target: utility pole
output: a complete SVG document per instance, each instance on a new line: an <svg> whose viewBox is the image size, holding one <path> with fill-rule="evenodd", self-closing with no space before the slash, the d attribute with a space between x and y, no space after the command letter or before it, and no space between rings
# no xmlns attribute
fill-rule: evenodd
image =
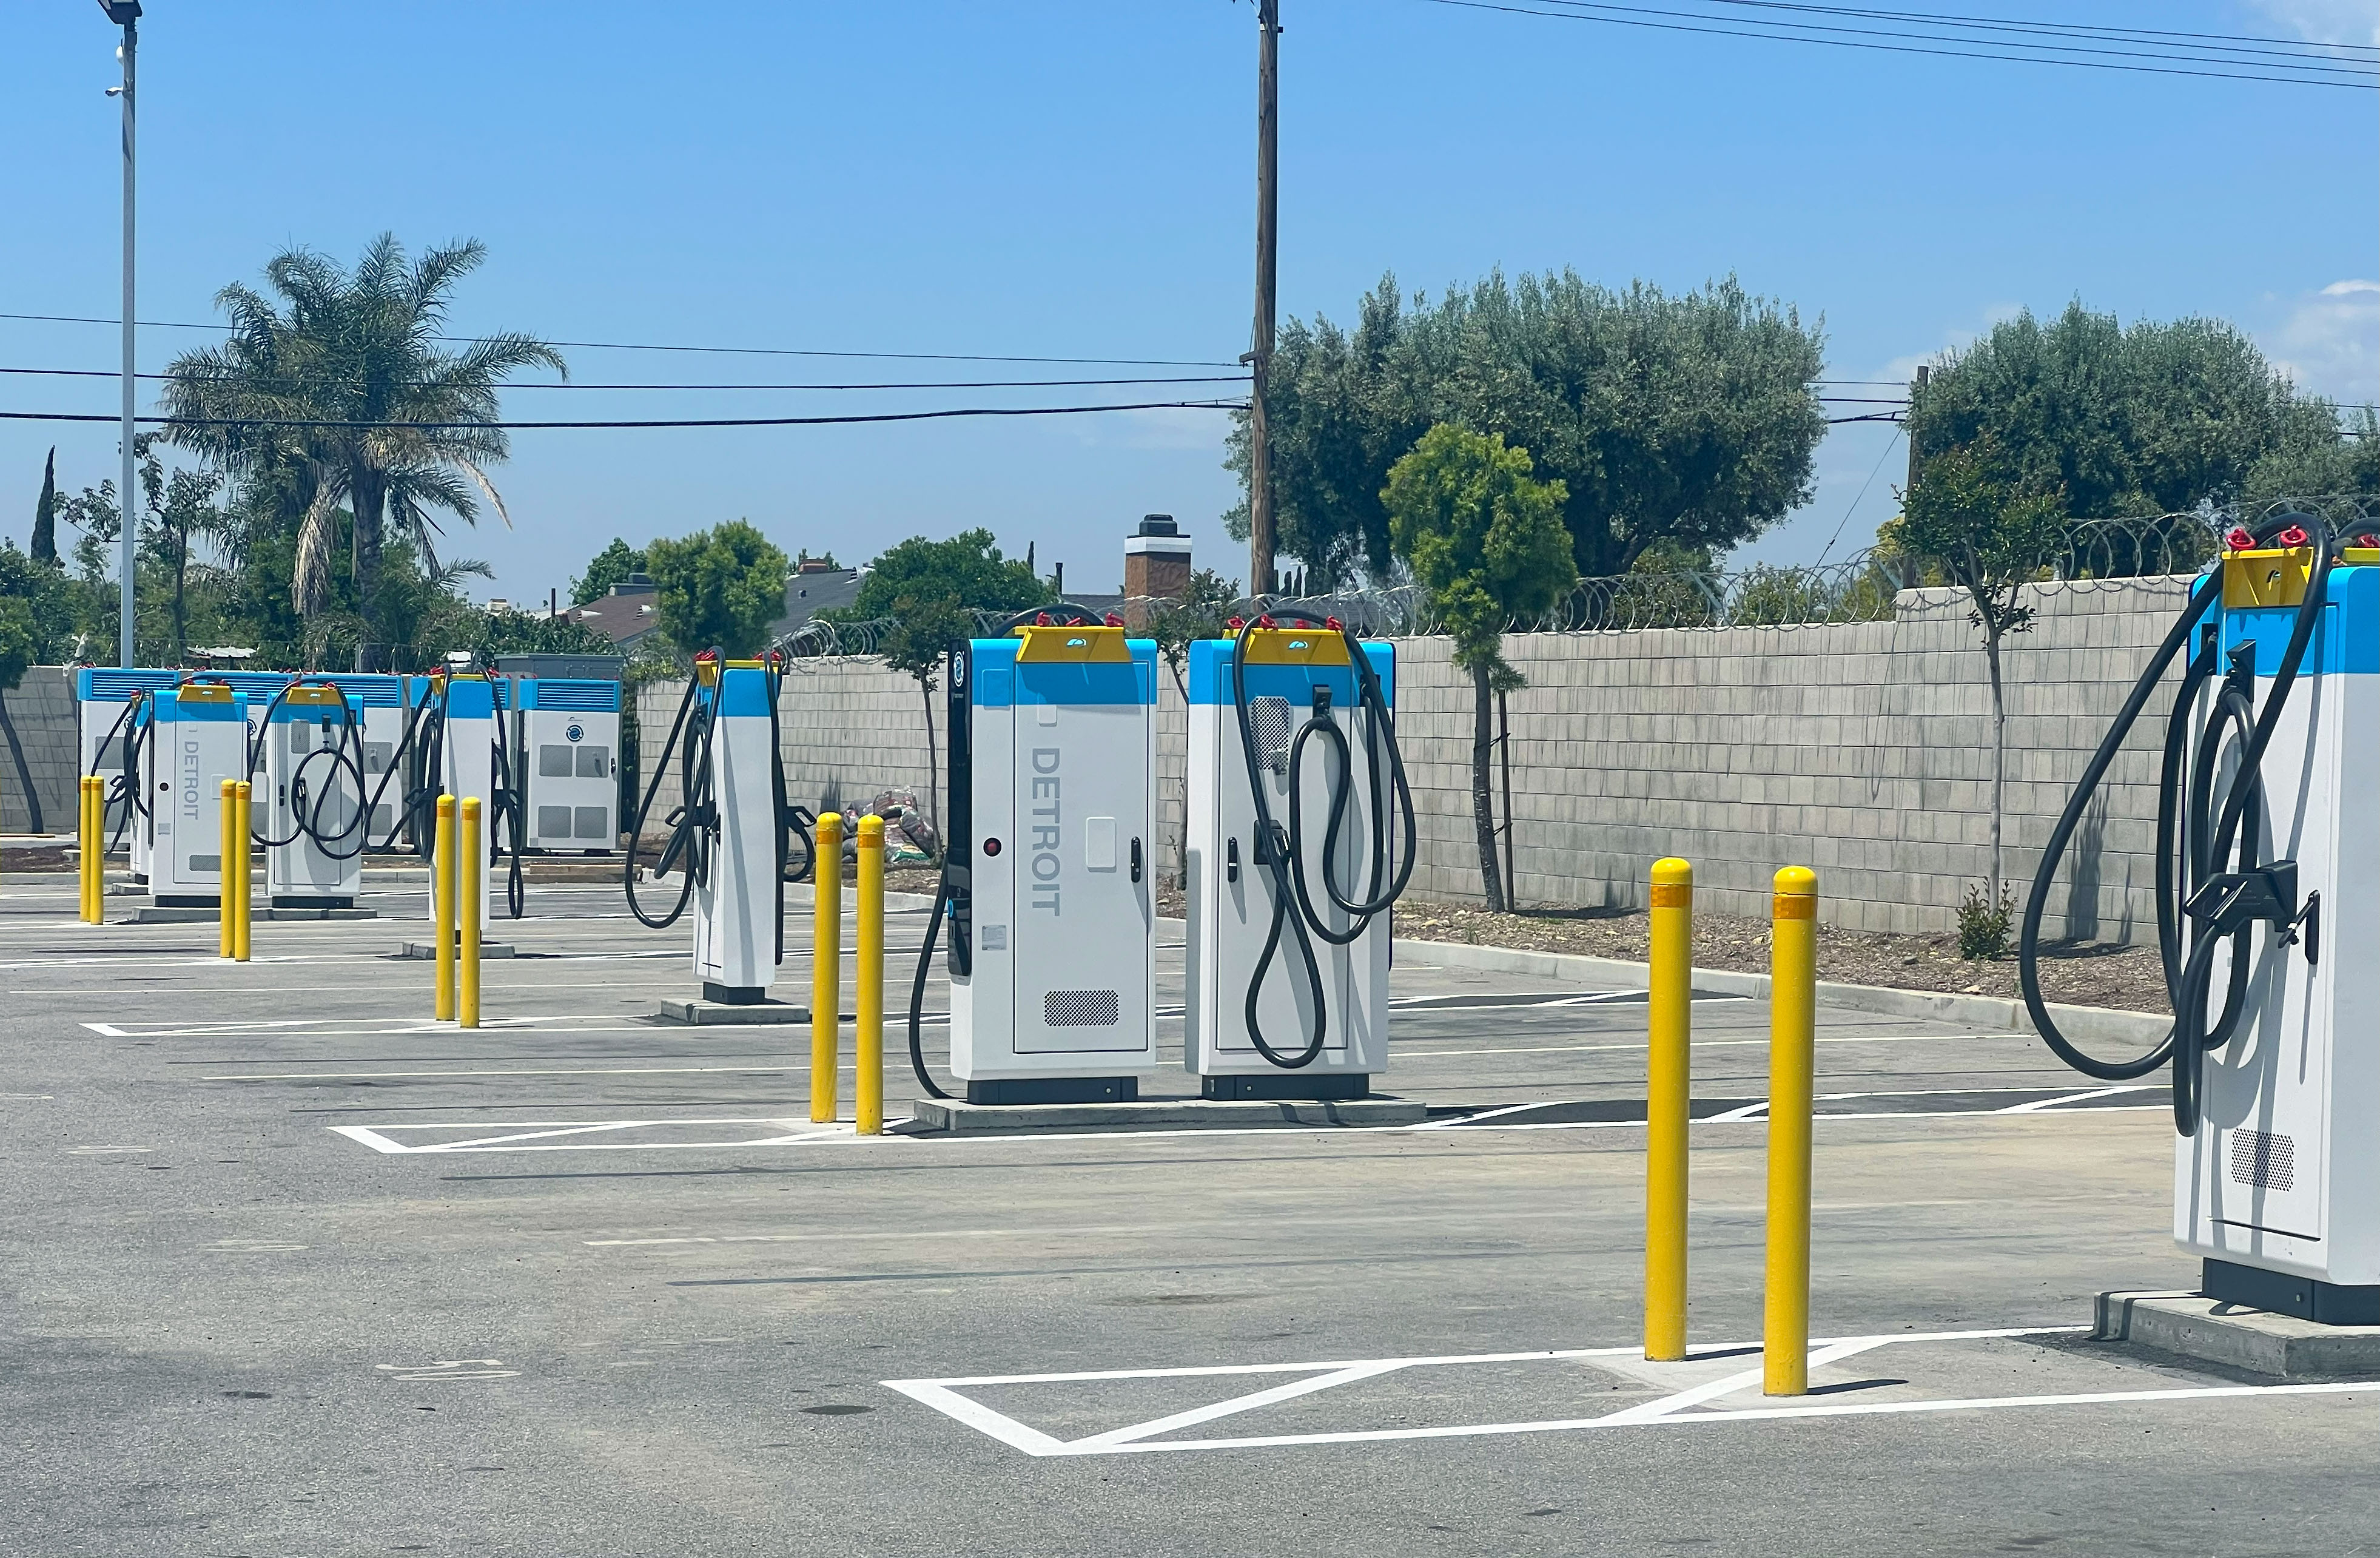
<svg viewBox="0 0 2380 1558"><path fill-rule="evenodd" d="M138 518L135 445L135 80L138 18L142 14L140 0L98 0L104 14L122 29L120 86L109 93L121 98L123 176L122 196L121 400L121 478L118 493L119 522L120 665L128 669L135 664L135 548Z"/></svg>
<svg viewBox="0 0 2380 1558"><path fill-rule="evenodd" d="M1257 260L1256 298L1252 349L1245 359L1251 366L1250 475L1250 592L1260 596L1275 590L1275 536L1267 396L1275 334L1277 260L1277 140L1279 0L1257 0L1260 38L1258 88Z"/></svg>
<svg viewBox="0 0 2380 1558"><path fill-rule="evenodd" d="M1903 493L1914 489L1917 483L1922 462L1912 424L1916 418L1918 406L1930 379L1930 366L1921 364L1916 370L1908 407L1904 413L1903 425L1904 434L1908 439L1907 460L1907 479Z"/></svg>

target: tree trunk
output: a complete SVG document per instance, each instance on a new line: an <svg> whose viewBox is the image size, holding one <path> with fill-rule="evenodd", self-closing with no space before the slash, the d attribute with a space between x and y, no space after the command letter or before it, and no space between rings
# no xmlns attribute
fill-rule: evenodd
<svg viewBox="0 0 2380 1558"><path fill-rule="evenodd" d="M933 688L929 679L918 678L925 707L925 729L929 756L929 769L926 786L929 823L933 830L939 852L943 844L940 820L938 791L940 769L935 736Z"/></svg>
<svg viewBox="0 0 2380 1558"><path fill-rule="evenodd" d="M358 609L377 642L380 625L376 611L377 590L382 562L383 517L386 481L382 473L357 467L350 469L349 493L352 519L352 574Z"/></svg>
<svg viewBox="0 0 2380 1558"><path fill-rule="evenodd" d="M1493 912L1504 912L1507 908L1498 863L1490 784L1492 736L1490 669L1484 662L1474 668L1475 716L1472 749L1472 797L1480 867L1488 908Z"/></svg>
<svg viewBox="0 0 2380 1558"><path fill-rule="evenodd" d="M45 834L46 831L38 795L17 733L5 701L5 693L0 693L0 733L4 733L27 805L30 831L35 834Z"/></svg>
<svg viewBox="0 0 2380 1558"><path fill-rule="evenodd" d="M2000 658L1999 633L1987 617L1985 644L1992 703L1993 747L1990 801L1990 835L1989 901L1996 909L2001 900L2003 808L2005 756L2005 714Z"/></svg>
<svg viewBox="0 0 2380 1558"><path fill-rule="evenodd" d="M177 540L175 555L172 605L172 625L176 665L185 665L188 663L186 591L188 537L185 531Z"/></svg>

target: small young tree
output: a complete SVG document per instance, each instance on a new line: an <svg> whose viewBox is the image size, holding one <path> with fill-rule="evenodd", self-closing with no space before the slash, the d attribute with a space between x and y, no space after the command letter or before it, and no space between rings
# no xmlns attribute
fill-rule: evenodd
<svg viewBox="0 0 2380 1558"><path fill-rule="evenodd" d="M1500 435L1475 433L1447 423L1432 427L1391 469L1380 499L1390 517L1391 547L1428 591L1452 636L1454 663L1471 675L1475 690L1472 798L1483 882L1491 911L1507 909L1497 863L1489 784L1493 695L1527 685L1501 655L1501 629L1513 616L1547 611L1575 578L1572 542L1561 516L1567 493L1561 481L1534 481L1528 451L1506 446Z"/></svg>
<svg viewBox="0 0 2380 1558"><path fill-rule="evenodd" d="M891 618L893 626L877 646L880 656L917 681L924 703L929 750L928 809L939 835L938 764L934 730L933 688L944 654L953 643L973 635L975 611L1018 611L1048 602L1053 591L1034 576L1030 561L1005 558L990 529L977 528L939 542L918 535L899 542L875 559L851 607L820 615L853 622Z"/></svg>
<svg viewBox="0 0 2380 1558"><path fill-rule="evenodd" d="M2030 629L2034 613L2021 599L2022 586L2038 578L2064 537L2066 517L2063 489L2027 489L1995 479L1990 473L2006 462L1986 439L1937 456L1925 462L1912 489L1901 494L1903 510L1895 539L1907 554L1966 592L1972 606L1971 623L1981 629L1989 683L1993 724L1988 907L1997 907L2004 897L2002 851L2006 716L2001 656L2005 638Z"/></svg>
<svg viewBox="0 0 2380 1558"><path fill-rule="evenodd" d="M648 568L656 587L656 614L662 635L689 655L715 646L730 658L751 658L766 647L769 627L783 615L784 585L790 567L785 554L746 520L737 520L680 539L656 539L648 549Z"/></svg>

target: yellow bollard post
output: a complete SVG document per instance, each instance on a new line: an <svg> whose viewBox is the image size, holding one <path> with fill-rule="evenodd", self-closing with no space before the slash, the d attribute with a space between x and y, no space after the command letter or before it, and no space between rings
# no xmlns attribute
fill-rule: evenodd
<svg viewBox="0 0 2380 1558"><path fill-rule="evenodd" d="M249 962L251 918L250 847L252 837L252 787L250 782L243 780L234 785L235 822L232 852L227 864L233 868L232 900L234 918L233 958L239 962ZM219 894L223 886L219 877Z"/></svg>
<svg viewBox="0 0 2380 1558"><path fill-rule="evenodd" d="M467 797L460 799L457 859L458 868L455 875L460 935L457 955L457 1021L463 1029L477 1029L480 1024L480 937L484 872L468 869L465 863L480 860L482 802L480 797Z"/></svg>
<svg viewBox="0 0 2380 1558"><path fill-rule="evenodd" d="M237 808L235 795L235 780L225 778L219 782L219 958L233 958L235 949L237 917L231 891Z"/></svg>
<svg viewBox="0 0 2380 1558"><path fill-rule="evenodd" d="M856 1131L863 1136L883 1133L882 1022L883 1018L883 896L884 845L882 818L871 815L859 820L856 843L856 948L855 1026Z"/></svg>
<svg viewBox="0 0 2380 1558"><path fill-rule="evenodd" d="M435 913L434 940L436 985L433 1015L436 1021L453 1020L455 1014L455 959L457 927L455 870L455 797L443 794L437 798L431 869Z"/></svg>
<svg viewBox="0 0 2380 1558"><path fill-rule="evenodd" d="M839 1052L839 970L841 953L841 884L843 817L832 811L818 816L815 828L813 980L812 989L811 1118L814 1123L832 1122L837 1114Z"/></svg>
<svg viewBox="0 0 2380 1558"><path fill-rule="evenodd" d="M1646 1359L1670 1361L1686 1357L1688 1270L1689 1129L1691 1084L1692 866L1675 858L1656 861L1651 873L1648 1016L1648 1124L1644 1341Z"/></svg>
<svg viewBox="0 0 2380 1558"><path fill-rule="evenodd" d="M1815 1016L1816 878L1812 870L1795 866L1776 872L1772 913L1771 1071L1769 1097L1767 1267L1764 1308L1764 1392L1770 1395L1802 1395L1808 1388L1808 1364Z"/></svg>
<svg viewBox="0 0 2380 1558"><path fill-rule="evenodd" d="M84 923L103 923L103 881L102 863L99 857L101 834L103 826L103 781L95 775L86 775L80 780L78 840L79 883L80 895L80 918Z"/></svg>

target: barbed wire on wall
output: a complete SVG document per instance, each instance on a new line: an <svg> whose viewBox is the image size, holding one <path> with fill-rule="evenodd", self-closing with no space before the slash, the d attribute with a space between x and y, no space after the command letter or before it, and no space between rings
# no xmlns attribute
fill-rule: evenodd
<svg viewBox="0 0 2380 1558"><path fill-rule="evenodd" d="M1592 633L1755 627L1792 627L1892 620L1928 606L1917 592L1948 582L1908 555L1873 547L1842 562L1815 566L1757 565L1736 570L1661 570L1580 579L1550 611L1507 621L1507 632ZM2233 528L2255 529L2287 513L2314 513L2343 537L2380 533L2380 495L2337 494L2284 498L2253 505L2151 516L2089 519L2071 525L2062 548L2042 569L2042 582L2117 589L2142 578L2195 576L2213 565ZM1365 637L1427 637L1445 632L1427 590L1405 584L1311 594L1249 597L1225 608L1223 615L1247 617L1293 605L1339 621ZM856 622L813 620L781 637L774 645L795 663L874 654L895 625L890 618ZM1115 609L1135 627L1178 603L1166 600L1125 599ZM997 633L1007 614L976 613L978 634Z"/></svg>

